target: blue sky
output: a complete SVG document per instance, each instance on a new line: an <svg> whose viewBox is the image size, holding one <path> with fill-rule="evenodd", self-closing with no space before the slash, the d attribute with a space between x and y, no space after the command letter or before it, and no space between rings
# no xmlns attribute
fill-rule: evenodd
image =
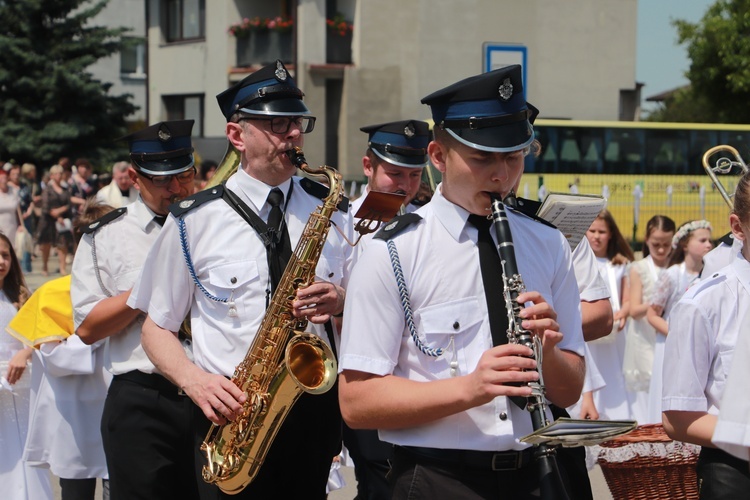
<svg viewBox="0 0 750 500"><path fill-rule="evenodd" d="M636 80L645 84L642 90L645 105L645 98L689 83L684 74L689 66L686 47L677 44L677 30L669 23L673 18L695 22L700 20L714 0L638 0Z"/></svg>

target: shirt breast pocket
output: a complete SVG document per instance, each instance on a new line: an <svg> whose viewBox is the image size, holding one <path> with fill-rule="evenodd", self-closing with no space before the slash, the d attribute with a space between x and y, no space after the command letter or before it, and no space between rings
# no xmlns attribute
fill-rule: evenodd
<svg viewBox="0 0 750 500"><path fill-rule="evenodd" d="M321 255L316 268L316 274L315 281L325 281L340 285L343 279L344 261L342 258L328 257Z"/></svg>
<svg viewBox="0 0 750 500"><path fill-rule="evenodd" d="M425 344L432 349L442 348L444 352L442 356L434 361L430 370L440 378L446 378L452 375L465 375L474 370L480 356L488 347L487 340L480 335L483 321L483 313L476 298L472 297L430 306L422 309L419 313L419 318L421 329L424 333Z"/></svg>
<svg viewBox="0 0 750 500"><path fill-rule="evenodd" d="M219 299L226 299L227 302L234 301L239 318L246 318L251 306L242 299L265 297L264 293L260 288L260 277L257 263L253 261L240 261L222 264L212 267L208 272L208 282L203 285L210 294ZM261 300L257 300L260 311L266 306ZM228 308L227 303L219 305L218 301L212 301L217 302L216 307Z"/></svg>

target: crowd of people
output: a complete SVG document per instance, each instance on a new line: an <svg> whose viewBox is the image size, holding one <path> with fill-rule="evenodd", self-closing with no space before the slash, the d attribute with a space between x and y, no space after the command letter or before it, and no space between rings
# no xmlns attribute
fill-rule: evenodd
<svg viewBox="0 0 750 500"><path fill-rule="evenodd" d="M351 203L335 201L328 234L315 235L310 216L331 194L329 187L298 175L293 152L315 128L315 119L288 70L277 60L217 95L228 141L242 160L223 184L203 191L217 164L196 165L191 142L193 120L159 122L127 137L131 160L114 164L110 180L96 183L88 160L59 161L39 186L33 164L0 172L0 347L0 444L4 442L0 478L14 500L52 498L48 468L59 478L64 499L93 499L98 478L105 498L324 498L336 485L334 465L346 449L355 467L358 499L413 498L546 498L533 449L519 439L535 430L526 406L543 374L546 419L567 417L661 423L673 438L703 446L697 470L703 498L734 498L749 487L750 406L742 387L745 368L731 359L750 355L746 325L750 247L742 244L750 230L750 174L740 180L730 221L734 240L712 252L712 226L699 219L678 226L666 216L654 216L647 225L641 259L637 259L608 210L602 211L574 250L560 231L535 218L532 200L515 199L527 155L541 153L532 129L538 110L524 99L520 66L511 66L458 81L423 98L436 126L412 118L363 126L365 194ZM290 402L261 398L234 383L257 389L282 358L258 361L278 347L270 337L301 327L325 343L338 363L331 389L319 395L301 391ZM275 437L253 426L236 439L270 439L251 481L221 475L236 459L220 454L234 443L223 436L207 446L208 435L252 416L274 427ZM557 449L561 485L575 500L592 498L583 448ZM497 247L512 244L524 285L515 304L507 304ZM54 245L61 275L29 296L23 277L38 244L45 274ZM505 197L512 243L493 231L491 200ZM540 341L533 349L506 335L511 320ZM424 187L422 171L429 162L443 175L433 191ZM294 249L299 241L321 238L314 260ZM285 315L282 324L267 328L267 311ZM277 412L284 422L265 422L265 414ZM309 264L313 265L315 280L303 280ZM35 235L30 247L15 235ZM711 275L702 274L704 261L712 263ZM67 254L75 254L69 276Z"/></svg>

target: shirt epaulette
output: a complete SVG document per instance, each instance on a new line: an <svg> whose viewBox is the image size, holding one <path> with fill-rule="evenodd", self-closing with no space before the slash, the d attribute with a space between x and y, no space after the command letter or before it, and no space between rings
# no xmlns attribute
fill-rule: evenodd
<svg viewBox="0 0 750 500"><path fill-rule="evenodd" d="M730 230L730 232L721 237L718 241L717 239L717 244L719 243L723 243L728 246L732 246L733 244L734 238L732 233Z"/></svg>
<svg viewBox="0 0 750 500"><path fill-rule="evenodd" d="M99 228L115 220L128 212L126 207L120 207L122 208L115 209L101 217L95 221L82 228L81 231L84 234L88 234L92 233Z"/></svg>
<svg viewBox="0 0 750 500"><path fill-rule="evenodd" d="M683 296L693 298L700 293L707 289L720 284L726 281L727 277L726 273L721 271L717 271L708 276L703 277L692 286L690 286Z"/></svg>
<svg viewBox="0 0 750 500"><path fill-rule="evenodd" d="M538 209L542 203L522 198L516 198L515 206L513 205L505 205L510 209L527 217L550 227L557 229L555 225L536 215Z"/></svg>
<svg viewBox="0 0 750 500"><path fill-rule="evenodd" d="M324 185L303 176L300 181L301 187L309 194L322 200L329 195L330 189ZM349 208L349 200L345 195L337 206L337 209L343 213L347 213Z"/></svg>
<svg viewBox="0 0 750 500"><path fill-rule="evenodd" d="M220 199L223 195L224 189L224 185L218 185L213 187L200 191L169 206L170 213L176 217L178 217L199 206L209 201L216 199Z"/></svg>
<svg viewBox="0 0 750 500"><path fill-rule="evenodd" d="M408 213L393 218L381 229L375 234L374 238L385 240L388 240L392 238L409 226L422 220L421 216L415 213Z"/></svg>

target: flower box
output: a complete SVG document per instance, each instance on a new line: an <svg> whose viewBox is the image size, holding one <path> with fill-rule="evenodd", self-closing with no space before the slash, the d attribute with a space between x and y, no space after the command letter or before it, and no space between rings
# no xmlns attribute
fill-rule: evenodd
<svg viewBox="0 0 750 500"><path fill-rule="evenodd" d="M278 59L285 63L292 63L292 31L259 30L250 32L248 36L236 39L237 46L236 50L237 58L237 67L244 67L256 65L264 65L269 64Z"/></svg>

